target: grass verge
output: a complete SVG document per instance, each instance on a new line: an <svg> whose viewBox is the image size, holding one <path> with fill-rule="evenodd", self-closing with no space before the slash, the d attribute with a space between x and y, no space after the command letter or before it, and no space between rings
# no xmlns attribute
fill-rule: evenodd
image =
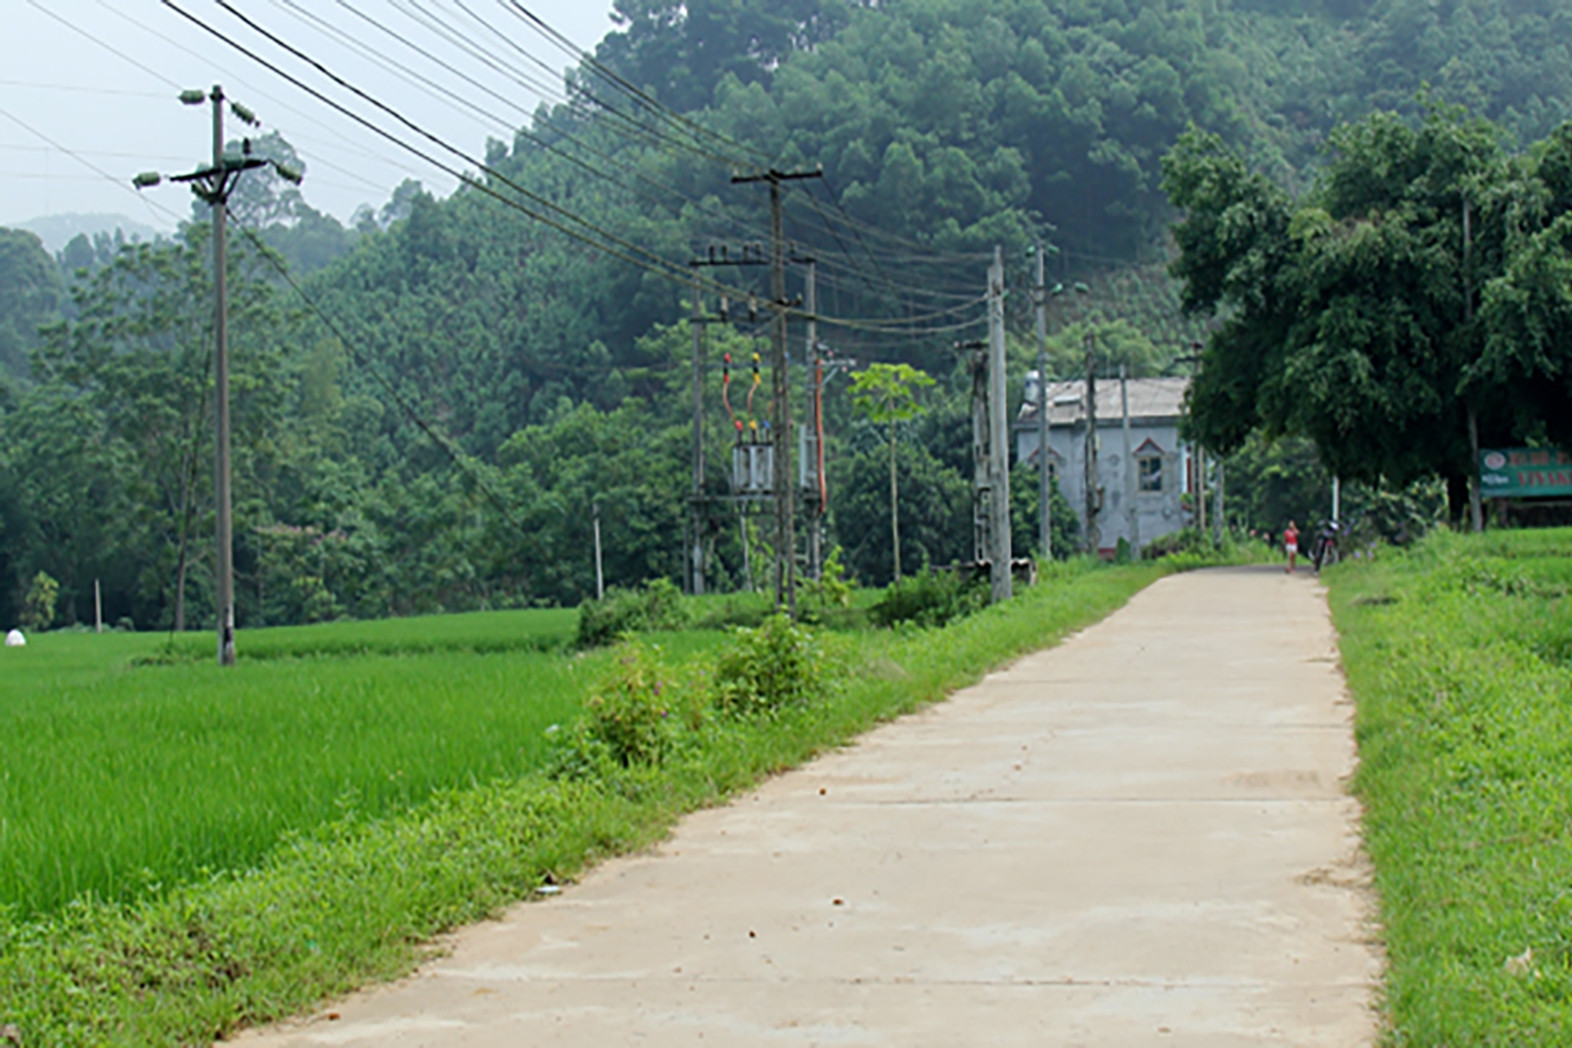
<svg viewBox="0 0 1572 1048"><path fill-rule="evenodd" d="M1389 967L1386 981L1387 1043L1404 1046L1545 1045L1572 1043L1572 677L1568 588L1572 581L1572 531L1434 536L1415 551L1327 571L1346 673L1358 705L1357 734L1361 763L1354 785L1365 806L1364 831L1375 869Z"/></svg>
<svg viewBox="0 0 1572 1048"><path fill-rule="evenodd" d="M563 781L527 774L440 793L413 811L375 819L350 813L318 832L286 841L247 873L222 874L129 903L73 901L52 916L0 925L0 1021L16 1022L27 1044L195 1044L290 1014L367 981L399 974L417 962L429 937L525 897L544 880L569 878L597 859L657 840L682 813L712 804L884 721L935 701L999 665L1104 617L1160 575L1194 563L1179 561L1102 570L1083 563L1053 568L1043 583L1013 601L940 629L848 634L839 640L849 676L830 698L807 708L756 720L709 719L677 759L658 767L637 767L606 779Z"/></svg>

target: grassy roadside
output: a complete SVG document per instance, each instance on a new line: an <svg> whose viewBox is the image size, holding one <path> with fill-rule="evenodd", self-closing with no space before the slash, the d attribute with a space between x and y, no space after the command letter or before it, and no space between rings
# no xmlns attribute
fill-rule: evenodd
<svg viewBox="0 0 1572 1048"><path fill-rule="evenodd" d="M228 874L131 903L72 902L48 919L0 924L0 1021L18 1023L26 1044L190 1044L301 1011L322 999L409 969L430 936L527 896L544 880L570 878L591 862L656 840L686 811L709 805L886 720L940 699L995 667L1104 617L1160 575L1195 563L1177 560L1169 564L1100 569L1069 564L1011 603L937 630L867 632L835 639L850 675L828 700L772 718L709 721L678 759L655 768L637 768L608 780L561 781L530 774L443 792L413 811L378 819L347 814L318 833L286 841L249 872ZM690 680L706 657L692 654Z"/></svg>
<svg viewBox="0 0 1572 1048"><path fill-rule="evenodd" d="M1389 966L1386 990L1389 1044L1404 1046L1547 1045L1572 1043L1572 648L1572 627L1567 596L1572 580L1572 531L1467 536L1437 535L1410 554L1392 554L1372 563L1344 565L1327 573L1346 672L1358 705L1357 733L1361 762L1354 787L1365 804L1364 833L1374 864Z"/></svg>

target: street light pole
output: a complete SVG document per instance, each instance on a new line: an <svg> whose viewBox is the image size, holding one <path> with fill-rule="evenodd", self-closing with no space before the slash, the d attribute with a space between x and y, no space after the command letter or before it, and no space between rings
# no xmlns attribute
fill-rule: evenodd
<svg viewBox="0 0 1572 1048"><path fill-rule="evenodd" d="M211 195L214 246L215 330L215 411L216 441L215 482L217 561L218 659L220 666L232 666L235 662L231 476L230 461L229 374L227 323L227 194L220 191ZM211 94L213 125L213 170L221 173L224 168L223 104L225 99L221 85L214 85Z"/></svg>
<svg viewBox="0 0 1572 1048"><path fill-rule="evenodd" d="M302 179L301 173L281 163L252 156L250 140L244 140L240 157L224 156L224 107L227 100L221 85L214 85L210 93L186 89L178 97L187 106L211 102L213 159L211 167L172 177L171 181L189 183L196 197L211 205L214 243L215 339L215 418L216 440L215 473L216 535L216 586L218 662L222 666L232 666L235 661L235 623L233 561L228 339L227 334L227 202L241 172L271 165L280 177L298 185ZM155 171L136 175L132 183L138 190L159 186L164 177ZM230 100L230 111L246 125L259 124L252 111Z"/></svg>

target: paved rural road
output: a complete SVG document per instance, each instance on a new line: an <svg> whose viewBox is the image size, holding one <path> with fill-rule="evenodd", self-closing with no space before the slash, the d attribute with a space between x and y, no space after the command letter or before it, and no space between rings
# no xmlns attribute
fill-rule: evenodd
<svg viewBox="0 0 1572 1048"><path fill-rule="evenodd" d="M241 1039L250 1046L291 1046L956 1045L1306 1045L1348 1048L1373 1042L1379 957L1371 944L1354 803L1344 791L1354 758L1349 716L1323 596L1310 579L1258 567L1168 577L1106 621L1053 650L1030 656L940 706L874 731L853 747L772 781L726 808L692 815L655 852L607 863L556 898L520 907L454 937L451 954L400 983L353 998L302 1023Z"/></svg>

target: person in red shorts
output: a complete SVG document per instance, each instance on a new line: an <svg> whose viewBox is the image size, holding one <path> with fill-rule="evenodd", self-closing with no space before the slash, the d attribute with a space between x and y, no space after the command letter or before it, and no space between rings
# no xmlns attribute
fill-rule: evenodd
<svg viewBox="0 0 1572 1048"><path fill-rule="evenodd" d="M1294 572L1299 537L1299 533L1295 522L1291 519L1283 535L1284 548L1287 555L1287 562L1286 573Z"/></svg>

